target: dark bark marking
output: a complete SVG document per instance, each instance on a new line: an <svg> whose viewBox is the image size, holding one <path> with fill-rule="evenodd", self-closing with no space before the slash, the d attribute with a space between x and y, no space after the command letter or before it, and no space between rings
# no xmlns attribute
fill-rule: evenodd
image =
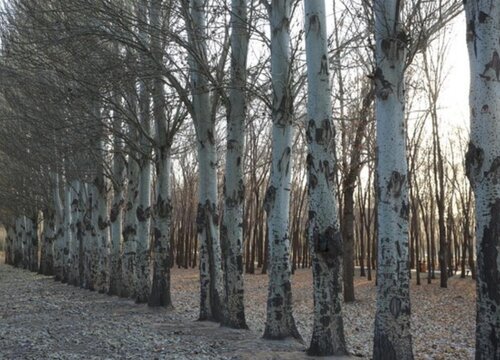
<svg viewBox="0 0 500 360"><path fill-rule="evenodd" d="M316 176L314 174L310 174L309 179L309 187L310 189L314 189L316 188L318 184L318 180Z"/></svg>
<svg viewBox="0 0 500 360"><path fill-rule="evenodd" d="M314 119L310 119L312 120L309 120L307 129L306 130L306 140L308 144L312 143L313 137L312 139L312 134L316 126L315 123Z"/></svg>
<svg viewBox="0 0 500 360"><path fill-rule="evenodd" d="M319 233L315 228L313 231L312 238L315 252L320 256L329 268L335 267L335 259L343 255L343 250L342 237L341 232L335 229L330 225L323 233Z"/></svg>
<svg viewBox="0 0 500 360"><path fill-rule="evenodd" d="M147 220L147 218L145 210L144 210L142 205L139 205L136 210L136 216L139 222L143 222Z"/></svg>
<svg viewBox="0 0 500 360"><path fill-rule="evenodd" d="M471 142L469 142L468 149L465 158L466 175L471 183L474 184L475 178L479 175L484 159L484 152L482 148L477 147Z"/></svg>
<svg viewBox="0 0 500 360"><path fill-rule="evenodd" d="M331 321L331 317L329 316L321 316L320 321L321 325L326 328L330 325Z"/></svg>
<svg viewBox="0 0 500 360"><path fill-rule="evenodd" d="M238 199L240 202L241 204L244 200L245 192L245 185L243 179L240 179L238 182Z"/></svg>
<svg viewBox="0 0 500 360"><path fill-rule="evenodd" d="M317 144L323 145L324 141L324 137L323 136L324 130L321 128L317 128L315 132L315 140Z"/></svg>
<svg viewBox="0 0 500 360"><path fill-rule="evenodd" d="M104 219L100 216L98 218L98 228L102 231L106 229L108 227L109 223L108 221Z"/></svg>
<svg viewBox="0 0 500 360"><path fill-rule="evenodd" d="M272 185L270 186L269 186L266 192L264 199L264 208L267 213L268 213L272 210L271 209L275 202L276 192L277 189Z"/></svg>
<svg viewBox="0 0 500 360"><path fill-rule="evenodd" d="M76 211L78 208L79 202L78 204L78 199L73 199L72 204L71 202L72 211Z"/></svg>
<svg viewBox="0 0 500 360"><path fill-rule="evenodd" d="M110 221L113 223L117 220L120 212L119 205L120 204L113 204L110 211Z"/></svg>
<svg viewBox="0 0 500 360"><path fill-rule="evenodd" d="M205 228L207 224L206 217L207 216L205 207L200 203L198 205L197 215L196 219L197 229L198 233L201 233Z"/></svg>
<svg viewBox="0 0 500 360"><path fill-rule="evenodd" d="M473 42L474 52L474 53L477 58L477 34L475 28L475 23L474 19L472 19L468 22L467 26L466 39L467 43L472 42Z"/></svg>
<svg viewBox="0 0 500 360"><path fill-rule="evenodd" d="M319 75L323 75L328 76L329 74L328 62L327 58L325 54L323 54L321 60Z"/></svg>
<svg viewBox="0 0 500 360"><path fill-rule="evenodd" d="M492 162L488 174L491 178L491 180L494 184L498 184L500 181L500 157L496 157Z"/></svg>
<svg viewBox="0 0 500 360"><path fill-rule="evenodd" d="M273 103L272 117L276 126L283 128L291 124L291 116L290 116L293 112L293 102L291 96L287 93L291 89L287 89L281 98L280 103L276 106L278 100L276 94L274 94Z"/></svg>
<svg viewBox="0 0 500 360"><path fill-rule="evenodd" d="M272 298L270 299L272 307L278 307L282 306L284 302L283 298L279 293Z"/></svg>
<svg viewBox="0 0 500 360"><path fill-rule="evenodd" d="M172 206L170 200L171 199L163 199L163 198L160 193L157 198L157 201L155 206L157 215L161 218L168 218L170 215L172 210Z"/></svg>
<svg viewBox="0 0 500 360"><path fill-rule="evenodd" d="M213 132L211 130L207 130L207 136L209 141L211 145L215 145L215 140Z"/></svg>
<svg viewBox="0 0 500 360"><path fill-rule="evenodd" d="M122 232L124 239L124 240L129 238L131 236L136 235L136 231L135 227L131 226L132 225L128 225L126 226L125 226L123 231Z"/></svg>
<svg viewBox="0 0 500 360"><path fill-rule="evenodd" d="M492 68L495 72L497 82L498 81L500 81L500 57L496 49L493 53L491 60L486 64L482 74L480 76L488 81L492 78L488 76L487 77L486 72Z"/></svg>
<svg viewBox="0 0 500 360"><path fill-rule="evenodd" d="M410 211L409 204L405 201L403 200L400 211L400 217L405 220L408 220L409 218L409 209Z"/></svg>
<svg viewBox="0 0 500 360"><path fill-rule="evenodd" d="M499 306L500 302L500 274L497 265L497 260L498 254L497 247L500 236L500 199L497 199L492 205L490 211L491 218L489 226L484 229L483 240L480 245L481 251L483 258L483 279L481 292L486 295Z"/></svg>
<svg viewBox="0 0 500 360"><path fill-rule="evenodd" d="M310 171L314 169L314 156L312 154L308 153L306 157L306 166L308 171Z"/></svg>
<svg viewBox="0 0 500 360"><path fill-rule="evenodd" d="M479 11L478 18L480 24L481 22L481 24L485 23L488 18L490 18L492 17L488 14L482 11Z"/></svg>
<svg viewBox="0 0 500 360"><path fill-rule="evenodd" d="M381 68L377 67L373 75L369 77L375 80L375 83L377 91L377 96L383 100L387 100L389 96L389 95L393 93L393 86L390 82L386 80L382 70Z"/></svg>
<svg viewBox="0 0 500 360"><path fill-rule="evenodd" d="M374 354L373 359L395 360L399 360L396 354L394 347L387 334L383 333L382 331L377 329L375 333L374 342Z"/></svg>
<svg viewBox="0 0 500 360"><path fill-rule="evenodd" d="M162 236L161 230L157 228L159 227L154 227L153 231L153 235L155 240L155 246L158 247L159 245L159 240Z"/></svg>
<svg viewBox="0 0 500 360"><path fill-rule="evenodd" d="M388 39L385 38L381 40L381 48L385 55L388 55L389 52L391 47L391 41Z"/></svg>
<svg viewBox="0 0 500 360"><path fill-rule="evenodd" d="M401 301L398 297L394 297L391 299L390 306L390 310L392 315L396 318L398 318L398 317L401 312Z"/></svg>
<svg viewBox="0 0 500 360"><path fill-rule="evenodd" d="M406 176L396 171L393 171L390 179L387 186L387 192L392 194L394 198L395 197L400 197L406 178Z"/></svg>
<svg viewBox="0 0 500 360"><path fill-rule="evenodd" d="M314 15L309 16L309 25L308 32L310 32L312 30L318 32L319 32L321 28L321 24L319 20L319 18L316 14L312 14Z"/></svg>
<svg viewBox="0 0 500 360"><path fill-rule="evenodd" d="M231 140L228 140L227 145L227 150L232 150L236 147L237 143L237 141L233 139L229 139Z"/></svg>

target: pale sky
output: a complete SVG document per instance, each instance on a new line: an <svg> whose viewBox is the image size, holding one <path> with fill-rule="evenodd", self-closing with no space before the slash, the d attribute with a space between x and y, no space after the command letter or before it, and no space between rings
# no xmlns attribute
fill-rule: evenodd
<svg viewBox="0 0 500 360"><path fill-rule="evenodd" d="M443 122L452 127L458 126L468 130L469 126L469 86L470 82L469 73L469 63L465 35L466 30L464 12L454 20L452 30L450 37L450 44L448 57L449 67L449 73L446 79L441 100L441 107L443 110Z"/></svg>

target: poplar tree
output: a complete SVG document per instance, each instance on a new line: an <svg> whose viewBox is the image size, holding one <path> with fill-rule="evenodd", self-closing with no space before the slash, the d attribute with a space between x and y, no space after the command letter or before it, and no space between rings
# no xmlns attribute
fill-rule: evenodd
<svg viewBox="0 0 500 360"><path fill-rule="evenodd" d="M404 111L404 74L408 36L402 29L400 16L403 12L402 3L397 0L374 0L376 54L375 55L376 65L374 76L376 97L375 104L375 113L377 125L377 178L376 187L378 203L377 208L378 233L377 286L377 305L375 323L373 356L375 360L400 360L413 359L410 325L409 263L408 244L408 220L409 214L406 151L406 135Z"/></svg>
<svg viewBox="0 0 500 360"><path fill-rule="evenodd" d="M476 349L475 358L479 360L500 359L500 254L498 250L500 237L500 128L499 124L500 108L500 32L498 26L500 18L500 8L496 2L480 0L469 0L465 3L467 26L467 40L470 68L470 140L466 157L466 172L475 195L476 221L477 284Z"/></svg>
<svg viewBox="0 0 500 360"><path fill-rule="evenodd" d="M338 209L335 193L335 179L336 161L334 156L335 134L332 116L331 95L328 56L325 5L323 0L304 0L308 90L307 113L305 128L308 151L306 163L308 179L309 214L307 235L312 257L314 304L314 319L313 332L308 354L317 356L342 355L347 353L344 335L342 312L342 285L341 281L342 257L342 239L338 216Z"/></svg>

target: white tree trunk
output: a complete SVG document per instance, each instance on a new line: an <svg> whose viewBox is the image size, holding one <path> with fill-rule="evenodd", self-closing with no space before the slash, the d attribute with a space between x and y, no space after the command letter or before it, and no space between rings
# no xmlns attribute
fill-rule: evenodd
<svg viewBox="0 0 500 360"><path fill-rule="evenodd" d="M500 8L497 2L481 0L470 0L465 2L467 25L467 42L469 53L471 83L470 94L471 120L471 130L469 147L466 156L466 172L475 194L476 214L476 231L477 275L476 359L500 359L500 226L500 96L500 34L499 30Z"/></svg>
<svg viewBox="0 0 500 360"><path fill-rule="evenodd" d="M115 136L114 143L114 147L115 154L113 160L113 176L114 192L109 216L110 220L110 235L111 239L110 250L110 267L109 290L109 295L118 295L120 294L122 274L121 267L121 251L123 224L123 212L122 212L124 201L124 186L125 164L124 156L120 139ZM116 118L114 122L118 122Z"/></svg>
<svg viewBox="0 0 500 360"><path fill-rule="evenodd" d="M19 260L17 264L19 268L25 268L26 260L26 254L25 256L26 249L25 238L26 240L25 229L24 220L24 216L19 216L16 220L16 236L18 244L19 254Z"/></svg>
<svg viewBox="0 0 500 360"><path fill-rule="evenodd" d="M149 264L150 259L149 252L150 233L151 193L151 162L148 157L142 161L140 172L140 181L138 201L139 203L136 213L137 219L137 240L135 278L136 276L135 298L137 303L143 303L147 302L150 291L150 284L149 277L150 273Z"/></svg>
<svg viewBox="0 0 500 360"><path fill-rule="evenodd" d="M243 205L245 192L243 170L244 146L244 134L246 110L246 72L248 47L247 0L233 0L231 8L231 81L229 97L230 102L228 110L227 127L227 141L226 164L224 182L224 214L221 232L221 242L224 259L224 272L225 300L226 310L223 325L235 328L248 328L246 324L244 306L243 257L242 251L243 245Z"/></svg>
<svg viewBox="0 0 500 360"><path fill-rule="evenodd" d="M30 219L25 215L23 215L23 220L22 224L23 232L23 243L24 255L23 255L25 260L24 265L23 267L28 270L31 270L31 255L32 251L31 240L31 230L32 224Z"/></svg>
<svg viewBox="0 0 500 360"><path fill-rule="evenodd" d="M395 360L413 359L410 319L409 270L408 235L408 217L409 211L406 154L404 111L404 69L406 53L406 36L402 30L399 18L402 11L399 0L375 0L374 5L375 18L376 60L376 68L374 76L376 91L377 147L378 243L377 278L377 306L374 336L374 359Z"/></svg>
<svg viewBox="0 0 500 360"><path fill-rule="evenodd" d="M170 289L170 236L171 214L172 210L171 201L170 176L171 161L169 149L169 145L159 148L158 155L157 197L154 209L155 214L154 231L153 260L153 276L151 293L148 304L152 306L172 307L172 303Z"/></svg>
<svg viewBox="0 0 500 360"><path fill-rule="evenodd" d="M171 189L170 182L171 160L170 156L171 146L171 140L168 136L167 121L165 114L166 109L164 85L161 75L161 64L163 60L163 54L160 28L162 24L160 20L162 0L153 0L151 4L150 21L153 32L151 36L151 51L158 64L153 82L152 96L153 100L153 112L156 129L156 138L157 144L156 153L157 187L156 200L154 206L153 255L152 261L153 271L151 291L148 302L148 306L155 306L172 307L170 288L170 227L172 210L171 201Z"/></svg>
<svg viewBox="0 0 500 360"><path fill-rule="evenodd" d="M19 259L18 264L17 262L18 267L23 268L25 267L25 243L24 238L25 240L24 221L24 216L20 216L16 218L16 226L15 224L16 231L16 235L17 241L19 245L18 247L19 251Z"/></svg>
<svg viewBox="0 0 500 360"><path fill-rule="evenodd" d="M25 217L26 234L27 252L28 260L27 264L30 271L34 272L38 272L38 243L37 220L37 212L31 212L30 216Z"/></svg>
<svg viewBox="0 0 500 360"><path fill-rule="evenodd" d="M72 180L68 189L70 193L65 196L69 199L70 208L69 206L70 212L69 228L71 243L69 256L71 257L71 264L70 273L68 277L68 282L73 285L80 286L79 264L80 264L79 258L80 248L81 233L80 233L83 220L82 216L83 212L81 204L81 182L78 180Z"/></svg>
<svg viewBox="0 0 500 360"><path fill-rule="evenodd" d="M98 221L98 190L95 184L87 183L85 185L86 189L85 193L86 205L85 226L86 230L82 245L83 265L83 287L92 291L96 290L95 286L97 267L97 243L98 231L97 227Z"/></svg>
<svg viewBox="0 0 500 360"><path fill-rule="evenodd" d="M135 262L137 243L137 219L136 215L138 204L139 165L132 156L129 156L127 167L127 193L123 232L123 244L122 267L122 278L121 297L132 297L134 293L135 282L134 278L135 270Z"/></svg>
<svg viewBox="0 0 500 360"><path fill-rule="evenodd" d="M40 273L49 276L53 275L53 259L54 261L53 251L55 236L55 216L53 211L51 207L47 207L43 212L43 230L41 236L41 245L40 268Z"/></svg>
<svg viewBox="0 0 500 360"><path fill-rule="evenodd" d="M201 61L207 61L206 50L206 37L205 0L191 0L191 7L192 31L190 35L191 46L197 53L196 60L191 56L191 82L193 95L194 121L197 139L197 148L199 163L199 199L197 221L200 244L200 253L199 257L200 269L200 320L209 320L222 321L223 279L218 223L217 194L217 158L215 142L215 120L211 115L210 97L208 84Z"/></svg>
<svg viewBox="0 0 500 360"><path fill-rule="evenodd" d="M291 279L289 225L289 209L292 165L291 160L293 128L292 124L293 98L291 92L290 55L290 32L291 0L272 0L270 13L271 21L271 69L273 93L272 125L272 160L270 182L264 202L266 207L269 238L269 255L268 259L269 273L269 281L267 307L267 314L264 337L268 339L278 339L290 337L301 339L295 324L292 311Z"/></svg>
<svg viewBox="0 0 500 360"><path fill-rule="evenodd" d="M12 230L13 236L13 264L15 267L19 267L22 257L22 245L20 241L20 239L18 235L18 218L16 217L13 222L12 228L14 229Z"/></svg>
<svg viewBox="0 0 500 360"><path fill-rule="evenodd" d="M315 356L342 355L347 353L344 334L342 311L342 284L341 280L342 258L342 241L335 192L335 160L334 155L335 143L335 134L332 116L331 93L329 73L325 5L323 0L305 0L305 23L308 90L308 116L306 120L306 139L308 146L307 162L309 205L308 240L312 256L314 295L314 319L313 332L308 354Z"/></svg>
<svg viewBox="0 0 500 360"><path fill-rule="evenodd" d="M109 267L109 244L110 238L108 212L108 189L106 180L104 173L103 164L100 167L99 173L94 182L97 192L97 223L94 225L97 231L96 254L96 266L95 289L103 294L108 291ZM101 161L105 161L104 156Z"/></svg>
<svg viewBox="0 0 500 360"><path fill-rule="evenodd" d="M74 225L78 217L79 199L72 194L78 193L80 185L79 181L74 181L70 184L66 183L64 186L64 191L63 214L64 224L62 230L62 235L70 245L68 246L70 250L68 256L71 256L71 266L68 275L68 283L76 286L80 285L78 274L75 270L75 255L76 233ZM72 188L74 186L78 187L78 189Z"/></svg>
<svg viewBox="0 0 500 360"><path fill-rule="evenodd" d="M16 242L15 223L16 222L12 223L9 223L6 228L9 245L9 255L6 259L6 263L10 265L16 266L16 254L18 250L18 243Z"/></svg>
<svg viewBox="0 0 500 360"><path fill-rule="evenodd" d="M52 177L53 187L52 192L54 208L54 212L55 220L54 218L55 229L54 252L54 274L56 280L62 281L64 277L64 269L66 260L64 254L64 232L63 207L61 198L60 193L60 180L59 174L53 174Z"/></svg>
<svg viewBox="0 0 500 360"><path fill-rule="evenodd" d="M142 129L139 142L141 150L139 190L138 200L139 204L136 212L137 220L137 239L135 277L135 296L136 302L141 303L147 302L150 291L149 276L149 258L151 195L151 177L152 165L150 160L151 154L151 147L144 133L150 136L151 132L150 105L150 96L149 81L143 78L139 80L139 118ZM148 43L148 36L146 28L148 21L147 13L148 11L148 1L144 0L140 0L138 7L139 31L138 36L146 47ZM146 58L141 52L139 55L141 66L146 68Z"/></svg>

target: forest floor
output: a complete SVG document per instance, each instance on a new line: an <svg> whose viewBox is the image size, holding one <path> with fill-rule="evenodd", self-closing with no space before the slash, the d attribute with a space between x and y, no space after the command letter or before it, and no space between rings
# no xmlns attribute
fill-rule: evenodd
<svg viewBox="0 0 500 360"><path fill-rule="evenodd" d="M0 359L257 359L305 359L304 345L294 341L268 341L261 339L264 325L267 288L267 275L246 275L246 314L250 330L230 330L213 323L195 321L198 314L198 274L196 270L172 270L172 293L175 310L152 309L129 300L88 291L56 282L51 278L4 265L0 255ZM472 279L450 278L448 289L440 289L438 279L431 285L412 286L412 324L414 351L416 359L472 359L474 352L475 300L475 286ZM352 358L369 359L372 346L373 322L375 310L375 283L356 276L355 286L357 301L344 307L344 319L347 342ZM293 278L293 291L295 316L299 329L307 345L311 335L312 313L311 270L298 270Z"/></svg>

